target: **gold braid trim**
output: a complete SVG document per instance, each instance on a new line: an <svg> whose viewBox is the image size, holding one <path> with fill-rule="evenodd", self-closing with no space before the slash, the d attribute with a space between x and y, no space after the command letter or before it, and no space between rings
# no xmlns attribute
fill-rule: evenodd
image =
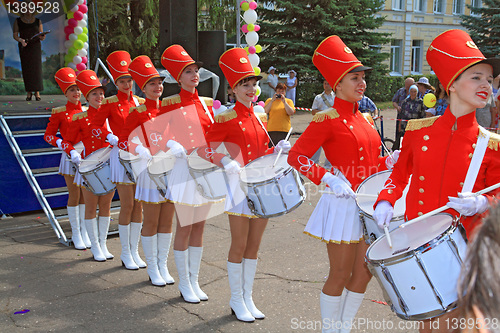
<svg viewBox="0 0 500 333"><path fill-rule="evenodd" d="M235 110L234 109L230 109L230 112L229 110L221 113L222 114L218 114L215 118L215 121L218 123L224 123L233 119L237 118L237 114Z"/></svg>
<svg viewBox="0 0 500 333"><path fill-rule="evenodd" d="M367 111L366 113L362 113L363 116L368 123L373 126L374 124L374 122L372 117Z"/></svg>
<svg viewBox="0 0 500 333"><path fill-rule="evenodd" d="M206 105L209 106L213 106L213 99L208 97L200 97L200 99L203 99Z"/></svg>
<svg viewBox="0 0 500 333"><path fill-rule="evenodd" d="M167 106L175 104L181 103L181 99L179 94L175 94L177 95L174 95L167 97L162 100L161 106Z"/></svg>
<svg viewBox="0 0 500 333"><path fill-rule="evenodd" d="M267 123L268 120L267 115L268 114L264 113L258 112L260 113L255 113L256 116L260 118L259 119L264 123Z"/></svg>
<svg viewBox="0 0 500 333"><path fill-rule="evenodd" d="M407 125L406 127L406 131L411 131L418 130L429 127L439 118L439 116L435 116L435 117L426 118L409 120Z"/></svg>
<svg viewBox="0 0 500 333"><path fill-rule="evenodd" d="M340 116L336 110L337 109L330 108L319 112L314 115L312 121L315 122L322 122L326 119L335 119L340 117Z"/></svg>
<svg viewBox="0 0 500 333"><path fill-rule="evenodd" d="M104 99L101 104L103 105L113 103L115 103L119 101L117 96L115 95L113 96L111 96Z"/></svg>
<svg viewBox="0 0 500 333"><path fill-rule="evenodd" d="M146 105L139 105L139 106L132 108L131 107L131 111L130 109L131 113L133 111L132 109L133 109L140 113L146 111L147 109Z"/></svg>
<svg viewBox="0 0 500 333"><path fill-rule="evenodd" d="M141 97L139 97L135 95L132 96L135 97L137 100L139 104L143 104L145 103L145 99Z"/></svg>
<svg viewBox="0 0 500 333"><path fill-rule="evenodd" d="M63 106L59 107L53 108L51 113L54 114L55 114L66 111L66 106Z"/></svg>
<svg viewBox="0 0 500 333"><path fill-rule="evenodd" d="M495 133L491 133L488 144L488 148L489 148L492 150L498 151L500 144L500 135L499 135Z"/></svg>
<svg viewBox="0 0 500 333"><path fill-rule="evenodd" d="M85 112L81 112L73 115L72 120L73 121L87 117L87 111L83 111Z"/></svg>

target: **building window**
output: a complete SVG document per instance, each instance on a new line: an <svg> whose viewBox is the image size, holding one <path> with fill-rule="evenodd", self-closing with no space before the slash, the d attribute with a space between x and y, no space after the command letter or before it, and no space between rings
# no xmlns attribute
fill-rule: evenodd
<svg viewBox="0 0 500 333"><path fill-rule="evenodd" d="M403 10L405 9L404 6L405 3L404 0L392 0L392 9L395 10Z"/></svg>
<svg viewBox="0 0 500 333"><path fill-rule="evenodd" d="M426 12L426 1L424 0L415 0L414 5L415 5L414 10L416 12Z"/></svg>
<svg viewBox="0 0 500 333"><path fill-rule="evenodd" d="M434 1L433 5L433 9L434 13L440 14L444 14L445 12L445 0L432 0Z"/></svg>
<svg viewBox="0 0 500 333"><path fill-rule="evenodd" d="M472 0L471 3L471 15L474 16L480 16L480 13L476 13L473 9L474 8L482 8L482 0Z"/></svg>
<svg viewBox="0 0 500 333"><path fill-rule="evenodd" d="M390 67L390 71L394 74L401 74L402 72L402 49L403 41L399 39L398 39L391 41Z"/></svg>
<svg viewBox="0 0 500 333"><path fill-rule="evenodd" d="M412 43L411 64L411 72L414 73L422 73L422 65L423 45L423 41L421 40L413 40Z"/></svg>
<svg viewBox="0 0 500 333"><path fill-rule="evenodd" d="M464 0L453 0L453 14L459 15L464 14L465 5Z"/></svg>

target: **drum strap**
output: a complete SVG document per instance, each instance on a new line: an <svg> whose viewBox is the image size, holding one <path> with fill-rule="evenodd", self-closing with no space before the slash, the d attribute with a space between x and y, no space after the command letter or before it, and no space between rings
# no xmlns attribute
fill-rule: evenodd
<svg viewBox="0 0 500 333"><path fill-rule="evenodd" d="M205 111L205 112L209 118L212 124L214 123L214 120L211 114L208 109L208 108L205 102L205 101L201 98L199 99Z"/></svg>
<svg viewBox="0 0 500 333"><path fill-rule="evenodd" d="M491 133L483 128L484 127L479 126L479 133L478 138L471 162L467 172L463 187L462 192L472 192L478 173L488 145L489 139Z"/></svg>
<svg viewBox="0 0 500 333"><path fill-rule="evenodd" d="M143 124L140 124L141 128L146 144L147 147L150 148L151 148L145 128Z"/></svg>
<svg viewBox="0 0 500 333"><path fill-rule="evenodd" d="M137 98L134 96L133 95L133 100L135 104L135 106L139 106L139 102Z"/></svg>
<svg viewBox="0 0 500 333"><path fill-rule="evenodd" d="M323 101L328 108L332 108L332 104L331 106L327 99L324 92L321 95Z"/></svg>

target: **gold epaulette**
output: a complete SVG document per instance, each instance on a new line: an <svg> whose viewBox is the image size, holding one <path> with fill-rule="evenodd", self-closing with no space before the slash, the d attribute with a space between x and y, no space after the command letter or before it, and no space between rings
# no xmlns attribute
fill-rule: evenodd
<svg viewBox="0 0 500 333"><path fill-rule="evenodd" d="M57 107L52 109L52 114L55 114L66 111L66 106L60 106L62 107Z"/></svg>
<svg viewBox="0 0 500 333"><path fill-rule="evenodd" d="M259 112L254 114L258 117L259 117L259 118L262 122L266 122L268 121L267 114L265 113Z"/></svg>
<svg viewBox="0 0 500 333"><path fill-rule="evenodd" d="M491 133L488 144L488 148L489 148L493 150L498 151L500 144L500 135L495 133Z"/></svg>
<svg viewBox="0 0 500 333"><path fill-rule="evenodd" d="M335 119L340 117L340 116L336 110L337 109L330 108L319 112L314 115L312 121L315 122L322 122L326 119Z"/></svg>
<svg viewBox="0 0 500 333"><path fill-rule="evenodd" d="M117 96L115 95L113 96L111 96L104 99L101 103L101 105L109 104L111 103L115 103L119 101Z"/></svg>
<svg viewBox="0 0 500 333"><path fill-rule="evenodd" d="M179 94L174 95L170 96L169 96L163 99L162 100L161 106L167 106L175 104L181 103L181 99Z"/></svg>
<svg viewBox="0 0 500 333"><path fill-rule="evenodd" d="M204 99L203 100L207 106L213 106L213 99L208 97L200 97L200 99Z"/></svg>
<svg viewBox="0 0 500 333"><path fill-rule="evenodd" d="M134 111L137 111L139 113L146 111L147 109L146 105L138 105L140 106L130 108L129 113L129 114Z"/></svg>
<svg viewBox="0 0 500 333"><path fill-rule="evenodd" d="M87 117L87 111L83 111L85 112L81 112L73 115L72 120L73 121Z"/></svg>
<svg viewBox="0 0 500 333"><path fill-rule="evenodd" d="M233 119L237 118L237 114L235 110L233 109L229 109L215 116L215 121L218 123L224 123Z"/></svg>
<svg viewBox="0 0 500 333"><path fill-rule="evenodd" d="M137 99L137 100L140 105L145 103L145 99L141 97L139 97L135 95L132 96Z"/></svg>
<svg viewBox="0 0 500 333"><path fill-rule="evenodd" d="M367 112L363 113L362 114L365 119L366 119L369 124L373 126L374 124L374 122L372 116Z"/></svg>
<svg viewBox="0 0 500 333"><path fill-rule="evenodd" d="M408 131L420 130L420 129L429 127L433 125L434 123L440 116L435 116L433 117L418 119L409 120L405 130Z"/></svg>

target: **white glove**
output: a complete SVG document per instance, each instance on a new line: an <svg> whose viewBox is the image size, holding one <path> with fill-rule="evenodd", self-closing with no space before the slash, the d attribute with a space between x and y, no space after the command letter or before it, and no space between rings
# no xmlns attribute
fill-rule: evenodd
<svg viewBox="0 0 500 333"><path fill-rule="evenodd" d="M381 200L377 205L374 212L373 216L377 224L380 229L384 229L384 226L389 226L389 225L394 213L394 209L391 204L387 201L385 200Z"/></svg>
<svg viewBox="0 0 500 333"><path fill-rule="evenodd" d="M186 151L184 147L179 143L173 140L169 140L166 145L170 150L171 153L177 158L187 158Z"/></svg>
<svg viewBox="0 0 500 333"><path fill-rule="evenodd" d="M347 198L351 197L354 198L357 196L355 194L349 185L339 177L327 172L322 178L321 180L329 186L331 192L333 192L335 196L341 198L345 197Z"/></svg>
<svg viewBox="0 0 500 333"><path fill-rule="evenodd" d="M118 137L115 135L111 133L109 133L106 138L110 145L115 146L117 145L118 141Z"/></svg>
<svg viewBox="0 0 500 333"><path fill-rule="evenodd" d="M78 165L80 164L82 160L81 155L74 149L70 151L71 160L74 164Z"/></svg>
<svg viewBox="0 0 500 333"><path fill-rule="evenodd" d="M487 210L489 208L489 204L488 200L485 196L481 195L476 196L470 192L466 192L462 193L458 193L458 197L448 197L449 199L447 206L454 209L462 215L465 216L471 216L479 213L480 214Z"/></svg>
<svg viewBox="0 0 500 333"><path fill-rule="evenodd" d="M392 154L386 158L385 163L388 170L392 169L395 164L396 163L398 159L400 154L400 150L397 150L392 153L394 154Z"/></svg>
<svg viewBox="0 0 500 333"><path fill-rule="evenodd" d="M276 146L275 148L276 152L282 151L282 153L287 153L290 151L291 147L291 145L289 141L280 140Z"/></svg>
<svg viewBox="0 0 500 333"><path fill-rule="evenodd" d="M222 163L227 174L239 174L241 170L241 166L240 165L237 161L233 160L226 156L221 159L221 163Z"/></svg>
<svg viewBox="0 0 500 333"><path fill-rule="evenodd" d="M136 153L143 159L148 160L152 158L152 156L148 148L145 147L141 145L138 145L135 150Z"/></svg>
<svg viewBox="0 0 500 333"><path fill-rule="evenodd" d="M61 142L62 144L62 139L58 139L57 141L56 139L56 144L59 149L62 150L63 150L62 146Z"/></svg>

